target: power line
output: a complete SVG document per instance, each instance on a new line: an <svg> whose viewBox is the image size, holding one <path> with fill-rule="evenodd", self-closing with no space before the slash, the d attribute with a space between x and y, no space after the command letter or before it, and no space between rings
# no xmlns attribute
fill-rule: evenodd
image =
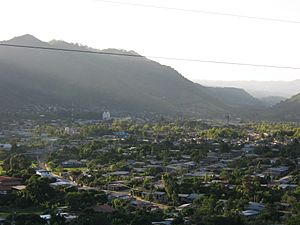
<svg viewBox="0 0 300 225"><path fill-rule="evenodd" d="M284 66L273 65L263 64L257 64L249 63L235 62L225 61L207 60L200 59L182 58L168 57L160 56L144 56L136 54L122 53L109 52L97 51L86 50L72 49L59 48L51 47L33 46L27 45L22 45L12 44L0 43L1 48L2 47L9 47L22 48L33 49L48 50L53 51L74 52L78 53L97 54L102 55L117 56L124 57L145 58L161 59L166 60L180 61L195 62L206 63L221 64L239 66L259 67L266 68L281 69L300 70L300 67Z"/></svg>
<svg viewBox="0 0 300 225"><path fill-rule="evenodd" d="M284 19L271 18L265 17L260 17L252 16L237 14L226 13L213 11L198 10L190 9L186 9L173 7L169 7L153 5L135 3L125 2L114 1L104 0L95 0L99 2L100 2L116 4L133 6L140 7L148 8L161 9L186 12L194 13L207 14L212 15L223 16L241 18L255 20L269 21L274 22L289 23L296 24L300 24L300 21Z"/></svg>

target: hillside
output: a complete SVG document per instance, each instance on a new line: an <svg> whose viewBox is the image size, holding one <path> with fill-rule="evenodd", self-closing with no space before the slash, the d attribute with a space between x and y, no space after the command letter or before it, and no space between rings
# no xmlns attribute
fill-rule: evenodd
<svg viewBox="0 0 300 225"><path fill-rule="evenodd" d="M176 115L194 115L204 117L223 117L225 113L238 113L237 108L244 107L260 106L260 102L243 91L236 89L219 89L207 88L189 81L173 69L143 57L128 57L93 54L22 48L1 47L0 56L0 94L6 98L0 98L1 111L20 110L30 110L38 106L42 108L51 106L62 107L68 109L73 105L77 110L93 111L107 108L113 111L166 113ZM59 41L43 42L30 35L24 35L1 43L48 47L100 51L86 47ZM132 51L128 52L123 50L110 49L102 51L132 54L138 54ZM232 95L236 96L234 101Z"/></svg>
<svg viewBox="0 0 300 225"><path fill-rule="evenodd" d="M267 115L269 120L270 119L277 120L296 121L300 122L300 93L292 97L285 101L283 101L276 105L272 107L269 111Z"/></svg>
<svg viewBox="0 0 300 225"><path fill-rule="evenodd" d="M260 102L261 101L264 103L269 106L273 106L281 102L282 101L284 101L288 99L283 97L277 96L269 96L267 97L260 98Z"/></svg>
<svg viewBox="0 0 300 225"><path fill-rule="evenodd" d="M221 87L217 87L213 88L211 87L207 87L207 93L219 99L227 105L228 105L233 108L248 107L264 107L264 104L257 99L252 96L244 90L239 88Z"/></svg>

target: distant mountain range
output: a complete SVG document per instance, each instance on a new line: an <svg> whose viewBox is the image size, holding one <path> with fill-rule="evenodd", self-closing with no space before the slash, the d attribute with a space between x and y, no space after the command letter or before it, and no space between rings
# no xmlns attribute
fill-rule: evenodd
<svg viewBox="0 0 300 225"><path fill-rule="evenodd" d="M145 112L165 114L177 116L194 116L200 118L223 118L228 114L245 118L256 118L267 109L267 105L240 88L214 88L202 86L187 79L170 67L159 64L144 57L130 57L82 53L0 46L0 55L0 113L9 114L16 111L27 112L38 109L59 108L70 110L72 106L77 110L92 112L104 109L132 113L141 113ZM48 42L43 42L30 35L23 35L1 43L20 45L95 51L139 55L135 52L113 49L99 50L79 45L56 40Z"/></svg>
<svg viewBox="0 0 300 225"><path fill-rule="evenodd" d="M245 89L246 91L255 97L259 98L263 98L272 96L279 97L288 98L300 92L300 78L299 80L289 81L226 81L204 80L198 80L194 82L196 82L206 86L217 87L233 87Z"/></svg>
<svg viewBox="0 0 300 225"><path fill-rule="evenodd" d="M279 120L290 121L300 121L300 104L299 100L300 92L300 80L288 81L225 81L203 80L199 80L194 82L211 87L229 87L240 88L244 89L253 96L254 96L258 99L268 107L267 109L262 111L256 110L255 113L259 113L258 118L263 119L279 121Z"/></svg>

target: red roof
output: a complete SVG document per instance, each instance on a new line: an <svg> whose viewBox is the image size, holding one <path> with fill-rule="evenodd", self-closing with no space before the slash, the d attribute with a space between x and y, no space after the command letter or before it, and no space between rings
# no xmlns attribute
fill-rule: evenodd
<svg viewBox="0 0 300 225"><path fill-rule="evenodd" d="M5 176L0 176L0 182L7 181L19 181L22 179L13 177Z"/></svg>

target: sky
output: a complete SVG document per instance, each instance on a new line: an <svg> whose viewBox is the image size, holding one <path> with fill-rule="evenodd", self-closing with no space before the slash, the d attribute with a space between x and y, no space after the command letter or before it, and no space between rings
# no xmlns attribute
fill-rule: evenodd
<svg viewBox="0 0 300 225"><path fill-rule="evenodd" d="M31 34L44 41L49 41L54 39L83 44L97 49L114 48L129 50L133 50L145 56L156 56L178 58L233 62L295 67L300 67L300 1L296 0L178 0L116 0L125 3L134 3L192 10L209 11L249 16L299 21L299 23L288 23L208 14L185 11L127 5L95 0L0 0L0 19L1 23L0 40L7 40L23 34ZM155 58L154 60L172 67L189 79L196 80L288 80L300 79L300 70L293 70L230 65L159 59Z"/></svg>

